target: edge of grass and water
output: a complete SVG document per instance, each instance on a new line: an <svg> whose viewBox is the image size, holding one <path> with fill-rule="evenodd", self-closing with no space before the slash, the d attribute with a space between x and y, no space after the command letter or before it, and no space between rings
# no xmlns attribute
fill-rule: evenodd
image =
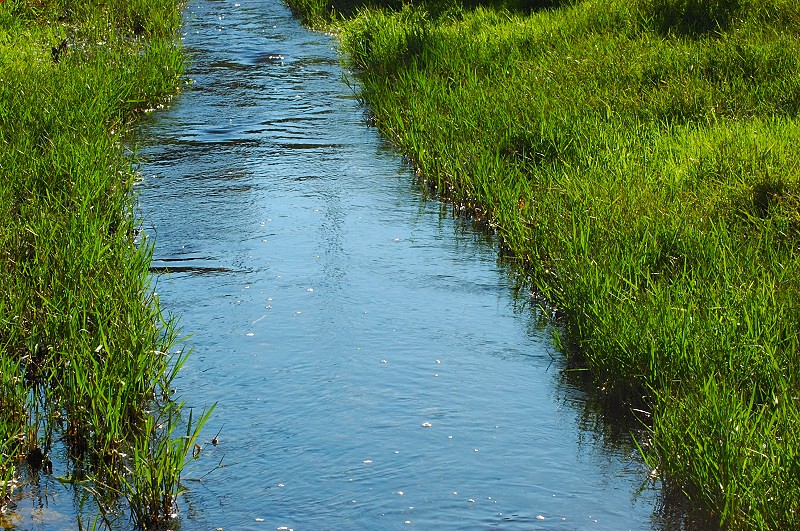
<svg viewBox="0 0 800 531"><path fill-rule="evenodd" d="M800 422L798 360L800 345L800 5L790 0L510 0L457 2L384 0L287 0L292 11L309 26L337 33L347 62L359 72L361 95L376 126L410 158L424 183L501 237L503 251L514 258L534 289L557 314L563 333L554 337L575 370L586 370L601 395L640 414L649 435L638 441L645 460L668 490L687 496L723 528L786 529L800 526Z"/></svg>
<svg viewBox="0 0 800 531"><path fill-rule="evenodd" d="M163 317L149 277L152 247L139 230L132 187L137 177L132 156L123 145L135 116L166 102L180 86L185 61L179 38L182 2L174 0L109 0L98 4L65 0L6 0L0 3L0 300L0 522L15 503L14 489L42 474L60 473L55 479L90 494L97 510L83 509L78 526L109 526L127 517L139 529L165 525L175 510L175 499L181 491L180 476L187 454L196 450L195 439L209 412L187 415L170 386L186 355L169 352L178 339L174 322Z"/></svg>

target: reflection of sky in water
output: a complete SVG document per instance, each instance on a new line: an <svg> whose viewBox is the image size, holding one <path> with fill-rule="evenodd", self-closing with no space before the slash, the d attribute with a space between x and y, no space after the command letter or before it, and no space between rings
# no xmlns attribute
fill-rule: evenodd
<svg viewBox="0 0 800 531"><path fill-rule="evenodd" d="M186 478L201 476L221 460L225 466L199 482L187 481L190 491L180 500L184 529L323 528L426 528L648 529L659 525L652 515L658 495L649 490L636 497L645 476L627 438L613 444L586 419L582 396L561 377L545 328L531 326L532 313L515 308L511 279L484 238L443 214L436 202L421 202L411 173L364 122L364 112L341 77L337 54L329 37L303 31L280 4L241 0L234 2L189 2L185 43L194 55L189 73L194 83L166 110L149 117L140 139L144 181L139 189L145 231L157 241L153 271L173 270L156 285L166 312L177 314L194 350L176 384L189 407L218 406L205 431L207 442L220 430L218 447L207 443L201 458L190 465ZM279 63L258 59L273 52L285 56Z"/></svg>
<svg viewBox="0 0 800 531"><path fill-rule="evenodd" d="M186 269L159 280L164 306L178 313L195 349L178 383L184 397L195 407L219 402L207 433L221 430L219 447L209 446L187 475L200 475L224 456L227 467L212 473L183 499L186 526L257 526L256 517L277 528L401 527L408 521L424 528L504 527L581 528L597 522L605 528L650 528L654 495L633 499L643 476L628 447L604 447L600 434L579 431L579 392L558 388L558 363L552 363L546 332L529 327L530 313L515 311L510 278L497 263L496 251L440 212L436 202L421 203L410 173L364 122L364 112L341 79L337 56L328 38L301 30L282 7L243 2L237 9L230 4L192 4L186 44L195 51L192 88L170 109L157 115L147 131L159 144L145 148L143 215L157 237L156 265L188 265L195 256L200 268L225 268L205 275ZM258 63L258 53L283 54L281 63Z"/></svg>

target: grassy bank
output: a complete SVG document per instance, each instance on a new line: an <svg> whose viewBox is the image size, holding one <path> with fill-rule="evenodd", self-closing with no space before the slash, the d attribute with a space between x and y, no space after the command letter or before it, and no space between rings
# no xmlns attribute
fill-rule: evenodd
<svg viewBox="0 0 800 531"><path fill-rule="evenodd" d="M560 311L566 333L559 340L574 367L589 369L598 388L612 400L650 411L651 440L642 442L646 459L671 488L682 490L729 528L789 529L800 526L799 356L800 330L800 5L791 0L594 0L418 3L290 0L293 10L310 25L335 24L348 59L361 70L362 94L379 129L409 155L425 182L500 235L505 249L519 260L536 290Z"/></svg>
<svg viewBox="0 0 800 531"><path fill-rule="evenodd" d="M122 512L129 515L137 527L151 527L168 518L174 508L183 461L193 444L194 428L181 419L181 405L170 398L170 384L182 360L167 352L175 339L172 324L164 321L149 283L150 244L138 240L131 188L136 175L121 141L136 115L167 100L178 88L184 63L177 32L181 23L180 4L173 0L113 0L97 3L62 0L5 0L0 5L0 305L0 504L13 511L12 490L20 478L52 473L53 462L62 482L84 487L97 500L101 523Z"/></svg>

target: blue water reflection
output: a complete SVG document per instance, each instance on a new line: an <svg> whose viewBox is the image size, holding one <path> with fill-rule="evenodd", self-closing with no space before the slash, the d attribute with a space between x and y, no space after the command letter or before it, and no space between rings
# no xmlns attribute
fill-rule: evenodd
<svg viewBox="0 0 800 531"><path fill-rule="evenodd" d="M581 428L582 394L562 381L545 329L530 326L532 314L514 307L513 281L484 236L443 214L437 201L422 201L409 169L365 122L364 112L343 77L333 39L302 29L280 2L241 0L188 3L185 42L192 55L191 84L169 109L153 114L141 132L144 182L138 187L146 231L156 242L155 271L173 270L157 280L163 308L178 314L194 351L178 380L179 394L198 410L217 402L217 408L206 429L204 451L185 476L198 478L221 461L225 466L199 481L187 481L190 490L181 500L181 522L184 529L378 529L416 527L424 529L652 529L657 492L636 493L647 476L629 444L608 444L602 433ZM219 431L219 445L207 444ZM281 60L261 60L275 53Z"/></svg>

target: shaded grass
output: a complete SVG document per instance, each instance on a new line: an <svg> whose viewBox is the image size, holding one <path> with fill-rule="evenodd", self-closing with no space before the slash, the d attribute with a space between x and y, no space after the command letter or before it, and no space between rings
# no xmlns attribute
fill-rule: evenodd
<svg viewBox="0 0 800 531"><path fill-rule="evenodd" d="M181 421L181 405L170 398L170 384L183 360L168 352L176 337L173 322L163 320L148 275L152 245L140 240L131 188L136 175L122 141L131 120L142 111L165 102L176 91L184 64L176 33L181 22L179 2L111 1L100 4L54 1L7 0L0 5L0 191L0 397L3 414L0 418L0 477L11 479L24 458L29 466L47 471L54 443L65 443L70 459L70 476L62 480L112 493L112 500L124 500L135 526L146 528L162 524L174 510L183 460L206 416L188 422L190 431L184 436L173 431ZM8 497L0 489L0 505Z"/></svg>
<svg viewBox="0 0 800 531"><path fill-rule="evenodd" d="M543 6L486 3L482 6L433 2L389 6L379 3L351 11L348 3L315 4L307 19L335 25L350 61L361 71L362 93L374 123L408 155L427 184L500 235L504 250L517 259L538 293L561 312L565 334L559 339L573 366L589 369L598 388L612 399L651 412L651 441L644 441L646 460L671 488L682 490L726 527L795 529L800 496L797 423L800 278L800 149L800 6L786 0L640 0L636 2L579 0Z"/></svg>

